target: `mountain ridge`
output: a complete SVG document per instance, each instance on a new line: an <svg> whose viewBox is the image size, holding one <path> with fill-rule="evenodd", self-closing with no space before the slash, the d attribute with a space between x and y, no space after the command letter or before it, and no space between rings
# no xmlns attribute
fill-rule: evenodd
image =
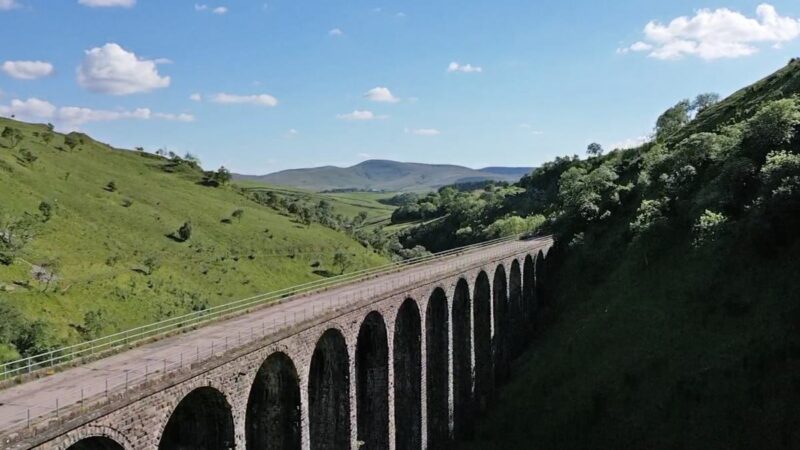
<svg viewBox="0 0 800 450"><path fill-rule="evenodd" d="M343 189L383 191L424 191L433 190L445 185L489 180L515 182L533 169L525 167L490 167L475 169L453 164L432 164L376 159L371 159L349 167L325 166L285 170L263 175L254 175L234 174L234 179L257 181L271 184L284 185L321 191L326 190Z"/></svg>

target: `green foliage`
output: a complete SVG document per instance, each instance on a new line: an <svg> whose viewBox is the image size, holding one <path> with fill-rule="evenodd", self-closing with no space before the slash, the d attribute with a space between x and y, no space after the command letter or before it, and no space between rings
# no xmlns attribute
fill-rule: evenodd
<svg viewBox="0 0 800 450"><path fill-rule="evenodd" d="M634 220L630 223L629 227L632 233L636 236L640 236L657 227L665 223L667 219L666 214L668 211L668 199L664 198L660 199L644 199L636 212Z"/></svg>
<svg viewBox="0 0 800 450"><path fill-rule="evenodd" d="M18 151L19 156L17 157L17 161L22 165L31 167L37 160L38 156L27 148L23 148Z"/></svg>
<svg viewBox="0 0 800 450"><path fill-rule="evenodd" d="M241 220L244 215L244 210L240 208L233 211L234 212L230 215L234 218L239 221L241 221Z"/></svg>
<svg viewBox="0 0 800 450"><path fill-rule="evenodd" d="M32 217L29 215L19 217L4 215L0 211L0 264L8 266L13 263L15 259L22 251L25 246L33 237L34 230Z"/></svg>
<svg viewBox="0 0 800 450"><path fill-rule="evenodd" d="M116 192L117 190L117 186L115 181L111 180L105 185L104 189L109 192Z"/></svg>
<svg viewBox="0 0 800 450"><path fill-rule="evenodd" d="M698 114L702 112L706 109L718 103L720 99L720 95L716 93L704 93L696 96L696 98L692 101L691 105L691 109L695 111Z"/></svg>
<svg viewBox="0 0 800 450"><path fill-rule="evenodd" d="M485 229L484 233L488 239L497 238L514 234L523 234L532 233L538 230L545 222L545 217L542 215L534 215L529 217L511 216L506 218L502 218L495 221Z"/></svg>
<svg viewBox="0 0 800 450"><path fill-rule="evenodd" d="M48 222L52 217L55 212L55 207L53 203L46 201L41 201L39 204L38 209L42 217L42 222Z"/></svg>
<svg viewBox="0 0 800 450"><path fill-rule="evenodd" d="M20 129L13 127L6 126L3 130L0 136L5 139L10 143L10 148L15 148L24 139L24 135Z"/></svg>
<svg viewBox="0 0 800 450"><path fill-rule="evenodd" d="M759 162L770 151L784 149L794 136L800 120L800 107L797 100L793 98L788 98L768 103L746 122L744 132L744 139L748 154L752 156Z"/></svg>
<svg viewBox="0 0 800 450"><path fill-rule="evenodd" d="M587 155L592 156L601 156L604 152L604 151L601 145L597 143L593 143L589 144L586 151Z"/></svg>
<svg viewBox="0 0 800 450"><path fill-rule="evenodd" d="M691 121L690 120L691 104L688 99L680 101L674 106L665 111L662 115L657 118L655 129L655 136L658 141L662 141L670 136L674 134Z"/></svg>
<svg viewBox="0 0 800 450"><path fill-rule="evenodd" d="M334 266L340 268L340 274L344 274L348 268L350 268L353 264L353 255L344 251L339 250L334 254L333 263Z"/></svg>
<svg viewBox="0 0 800 450"><path fill-rule="evenodd" d="M78 327L78 331L82 336L84 340L90 340L102 337L102 332L106 325L108 320L104 311L102 310L93 310L85 313L83 321L83 324Z"/></svg>
<svg viewBox="0 0 800 450"><path fill-rule="evenodd" d="M177 231L176 234L177 238L182 242L186 242L191 238L192 234L192 225L190 221L186 221Z"/></svg>

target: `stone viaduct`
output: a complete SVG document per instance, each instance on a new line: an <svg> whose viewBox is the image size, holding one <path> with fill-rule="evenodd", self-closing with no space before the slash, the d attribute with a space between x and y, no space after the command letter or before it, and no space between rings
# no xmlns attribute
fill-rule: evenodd
<svg viewBox="0 0 800 450"><path fill-rule="evenodd" d="M510 361L520 353L542 299L541 290L546 255L551 243L550 239L535 240L517 253L481 261L473 267L424 284L409 286L402 291L320 318L301 329L234 350L175 379L170 379L115 404L112 409L94 411L25 447L47 450L230 449L266 449L337 450L342 449L409 450L446 448L452 440L469 439L476 416L490 404L497 385L508 378Z"/></svg>

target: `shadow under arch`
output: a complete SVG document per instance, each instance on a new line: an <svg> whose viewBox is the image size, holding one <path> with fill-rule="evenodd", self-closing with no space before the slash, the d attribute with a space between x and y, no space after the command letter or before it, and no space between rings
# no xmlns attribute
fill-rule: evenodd
<svg viewBox="0 0 800 450"><path fill-rule="evenodd" d="M210 450L231 449L235 447L234 426L231 407L223 394L215 388L205 386L194 389L181 400L172 413L163 432L159 444L159 450L181 450L185 449Z"/></svg>
<svg viewBox="0 0 800 450"><path fill-rule="evenodd" d="M309 370L308 392L309 400L309 437L311 450L346 450L351 448L349 355L345 339L339 330L332 328L325 331L316 343Z"/></svg>
<svg viewBox="0 0 800 450"><path fill-rule="evenodd" d="M535 262L532 256L529 254L524 258L522 280L522 302L524 306L524 316L526 320L526 325L525 330L527 336L534 331L535 316L537 312L536 299L535 293L536 289Z"/></svg>
<svg viewBox="0 0 800 450"><path fill-rule="evenodd" d="M260 367L253 382L248 399L245 422L246 446L247 450L301 450L301 409L299 380L295 365L289 356L281 352L271 353Z"/></svg>
<svg viewBox="0 0 800 450"><path fill-rule="evenodd" d="M389 382L388 375L388 342L386 326L383 318L380 313L373 311L366 316L360 327L356 345L355 367L356 371L357 431L357 439L364 443L360 448L366 450L380 450L389 448L389 429L388 396Z"/></svg>
<svg viewBox="0 0 800 450"><path fill-rule="evenodd" d="M485 411L491 397L493 389L493 368L491 346L491 288L488 275L485 271L481 271L476 278L473 297L473 335L475 363L475 370L474 405L477 412Z"/></svg>
<svg viewBox="0 0 800 450"><path fill-rule="evenodd" d="M520 265L519 261L515 259L511 265L509 277L509 312L511 333L510 334L510 356L512 360L517 357L522 353L523 330L525 323L522 301L522 278Z"/></svg>
<svg viewBox="0 0 800 450"><path fill-rule="evenodd" d="M494 322L493 351L495 383L499 384L504 383L508 380L510 369L509 353L510 335L510 328L508 296L508 284L506 271L504 265L501 264L496 267L493 279L492 287L493 317Z"/></svg>
<svg viewBox="0 0 800 450"><path fill-rule="evenodd" d="M421 363L421 319L419 309L414 299L408 297L399 309L395 323L393 346L395 416L395 450L419 450L422 444L421 437L421 419L422 415L421 406Z"/></svg>
<svg viewBox="0 0 800 450"><path fill-rule="evenodd" d="M450 352L448 338L450 324L446 293L440 286L432 292L427 305L425 322L426 344L425 354L426 376L427 446L432 449L444 448L449 439L449 405L448 401L449 365Z"/></svg>
<svg viewBox="0 0 800 450"><path fill-rule="evenodd" d="M457 282L453 297L452 316L452 326L453 390L453 438L458 440L470 438L473 434L473 413L472 409L473 389L472 340L472 303L470 297L469 286L466 280L462 278Z"/></svg>
<svg viewBox="0 0 800 450"><path fill-rule="evenodd" d="M93 436L82 439L68 447L67 450L124 450L123 446L107 436Z"/></svg>

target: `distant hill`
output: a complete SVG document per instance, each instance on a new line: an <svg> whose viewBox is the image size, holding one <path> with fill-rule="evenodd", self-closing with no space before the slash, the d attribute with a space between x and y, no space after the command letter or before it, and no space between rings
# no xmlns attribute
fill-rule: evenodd
<svg viewBox="0 0 800 450"><path fill-rule="evenodd" d="M315 190L349 189L387 191L424 191L431 190L450 184L491 180L515 182L532 169L528 168L492 167L478 170L456 165L447 165L399 162L386 160L368 160L354 166L345 168L332 166L287 170L261 176L247 175L233 175L237 179L252 180L272 184L298 187Z"/></svg>

